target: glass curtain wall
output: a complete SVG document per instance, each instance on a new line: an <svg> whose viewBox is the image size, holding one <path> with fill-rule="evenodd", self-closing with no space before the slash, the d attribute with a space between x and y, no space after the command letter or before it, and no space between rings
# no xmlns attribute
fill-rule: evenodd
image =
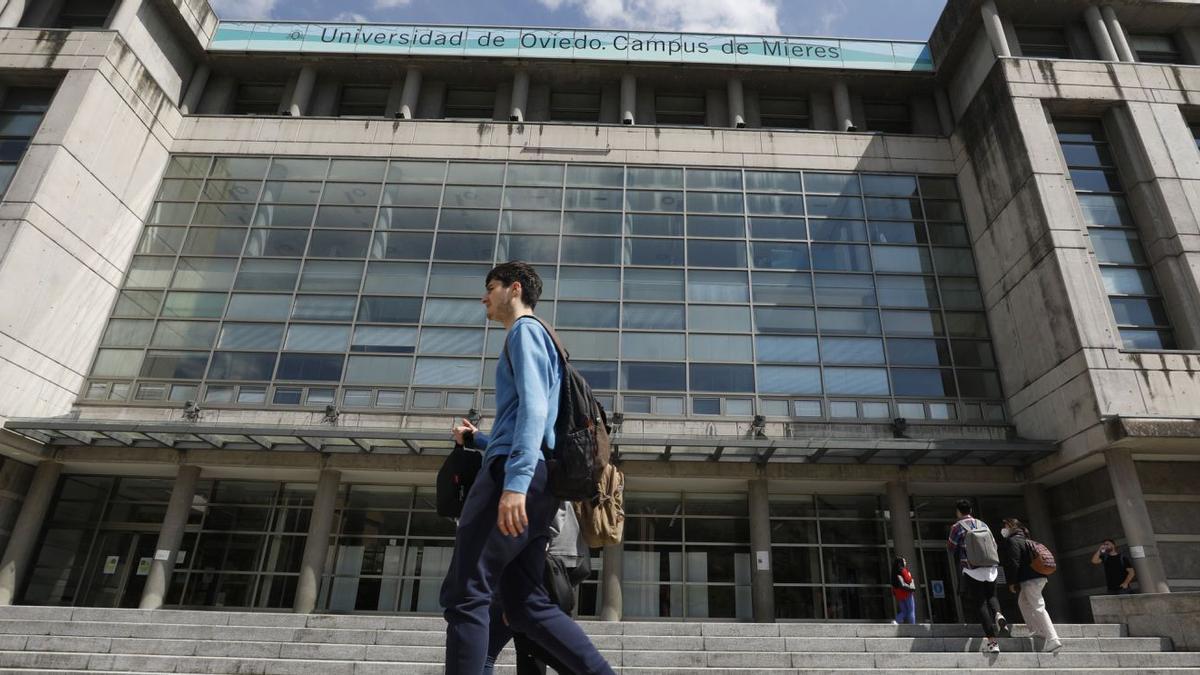
<svg viewBox="0 0 1200 675"><path fill-rule="evenodd" d="M878 496L771 496L770 510L772 561L776 615L780 619L875 620L893 616L889 576L890 554L887 544L886 523Z"/></svg>
<svg viewBox="0 0 1200 675"><path fill-rule="evenodd" d="M607 405L632 414L768 416L841 419L1003 420L1002 397L969 242L952 177L642 166L243 157L177 156L172 159L83 392L85 400L159 405L194 400L213 406L452 410L493 406L494 373L504 332L486 323L480 301L485 273L494 262L520 258L536 264L546 284L538 314L555 323L578 365Z"/></svg>
<svg viewBox="0 0 1200 675"><path fill-rule="evenodd" d="M626 497L625 541L622 565L622 596L624 616L628 618L752 618L748 505L746 494L720 495L684 493L628 493Z"/></svg>

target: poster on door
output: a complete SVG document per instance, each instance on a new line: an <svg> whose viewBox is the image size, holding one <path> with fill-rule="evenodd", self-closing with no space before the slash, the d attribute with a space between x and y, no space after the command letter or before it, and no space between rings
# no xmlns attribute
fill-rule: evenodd
<svg viewBox="0 0 1200 675"><path fill-rule="evenodd" d="M153 557L143 557L139 559L139 563L136 572L136 576L146 576L149 574L152 564Z"/></svg>
<svg viewBox="0 0 1200 675"><path fill-rule="evenodd" d="M103 568L103 575L111 575L116 573L120 560L119 556L107 556Z"/></svg>

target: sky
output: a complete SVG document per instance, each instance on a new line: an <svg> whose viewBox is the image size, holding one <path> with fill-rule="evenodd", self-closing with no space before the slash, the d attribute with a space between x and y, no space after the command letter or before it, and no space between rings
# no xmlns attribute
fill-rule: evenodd
<svg viewBox="0 0 1200 675"><path fill-rule="evenodd" d="M646 30L781 34L805 36L860 37L903 40L927 40L947 0L209 0L222 20L267 20L381 22L639 29Z"/></svg>

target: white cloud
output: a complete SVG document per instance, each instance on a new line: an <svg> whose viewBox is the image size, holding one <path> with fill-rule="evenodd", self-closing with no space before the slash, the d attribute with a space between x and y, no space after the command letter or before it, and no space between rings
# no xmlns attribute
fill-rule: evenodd
<svg viewBox="0 0 1200 675"><path fill-rule="evenodd" d="M675 30L705 32L746 33L779 33L778 0L537 0L551 11L567 6L579 7L589 19L602 27L618 27L654 30Z"/></svg>
<svg viewBox="0 0 1200 675"><path fill-rule="evenodd" d="M362 14L355 12L345 11L340 13L333 18L333 21L337 22L354 23L369 23L370 19Z"/></svg>
<svg viewBox="0 0 1200 675"><path fill-rule="evenodd" d="M211 4L220 19L225 20L250 19L270 19L279 0L212 0Z"/></svg>
<svg viewBox="0 0 1200 675"><path fill-rule="evenodd" d="M412 0L375 0L374 5L376 9L388 9L406 6L411 3Z"/></svg>
<svg viewBox="0 0 1200 675"><path fill-rule="evenodd" d="M837 0L832 6L822 11L817 20L819 34L824 35L832 35L835 24L837 24L848 15L848 9L844 0Z"/></svg>

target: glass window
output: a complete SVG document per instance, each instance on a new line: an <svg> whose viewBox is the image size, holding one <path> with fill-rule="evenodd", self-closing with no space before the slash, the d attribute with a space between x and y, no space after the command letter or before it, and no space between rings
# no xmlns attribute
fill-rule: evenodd
<svg viewBox="0 0 1200 675"><path fill-rule="evenodd" d="M688 265L694 267L746 267L746 250L744 245L739 242L729 242L718 240L704 240L692 239L687 241L687 251ZM760 246L768 246L764 243L755 243L756 257ZM788 246L786 243L778 246Z"/></svg>
<svg viewBox="0 0 1200 675"><path fill-rule="evenodd" d="M753 361L753 352L750 338L745 336L713 335L689 335L688 340L688 358L694 361L716 361L749 362Z"/></svg>
<svg viewBox="0 0 1200 675"><path fill-rule="evenodd" d="M299 260L245 260L242 264L233 287L238 290L277 291L291 292L295 287L300 265Z"/></svg>
<svg viewBox="0 0 1200 675"><path fill-rule="evenodd" d="M372 243L370 257L376 259L404 259L427 260L432 249L433 234L427 233L377 232Z"/></svg>
<svg viewBox="0 0 1200 675"><path fill-rule="evenodd" d="M140 254L158 254L173 255L180 251L185 232L185 228L167 227L147 227L143 233L135 253Z"/></svg>
<svg viewBox="0 0 1200 675"><path fill-rule="evenodd" d="M310 260L305 263L304 269L300 282L299 289L303 291L338 292L357 292L362 281L363 273L363 262L314 261Z"/></svg>
<svg viewBox="0 0 1200 675"><path fill-rule="evenodd" d="M620 296L620 283L621 270L613 268L562 267L559 276L559 297L565 299L617 300Z"/></svg>
<svg viewBox="0 0 1200 675"><path fill-rule="evenodd" d="M810 265L808 244L802 243L765 242L752 242L753 258L753 264L755 268L764 269L780 269L803 270L808 269Z"/></svg>
<svg viewBox="0 0 1200 675"><path fill-rule="evenodd" d="M505 211L500 217L500 232L547 234L555 234L559 233L560 217L557 212L513 211ZM609 218L611 214L576 214L582 216L598 216L602 219ZM494 217L492 222L484 229L491 231L494 227ZM445 222L445 214L443 214L443 222Z"/></svg>
<svg viewBox="0 0 1200 675"><path fill-rule="evenodd" d="M618 351L618 334L614 332L600 332L560 331L560 337L573 357L584 359L607 359L616 360Z"/></svg>
<svg viewBox="0 0 1200 675"><path fill-rule="evenodd" d="M938 299L937 285L932 278L925 277L877 276L879 291L879 305L886 307L935 308L939 305ZM950 279L943 279L944 284Z"/></svg>
<svg viewBox="0 0 1200 675"><path fill-rule="evenodd" d="M496 163L464 162L450 162L446 181L453 183L468 183L482 185L500 185L503 181L506 166Z"/></svg>
<svg viewBox="0 0 1200 675"><path fill-rule="evenodd" d="M411 378L413 359L409 357L351 355L347 361L345 381L352 384L405 385L409 383ZM382 395L379 404L384 404Z"/></svg>
<svg viewBox="0 0 1200 675"><path fill-rule="evenodd" d="M814 337L789 337L765 335L760 335L755 337L757 360L761 362L812 363L819 363L818 340Z"/></svg>
<svg viewBox="0 0 1200 675"><path fill-rule="evenodd" d="M685 356L685 346L683 334L673 333L624 333L621 337L621 352L622 358L647 360L683 360Z"/></svg>
<svg viewBox="0 0 1200 675"><path fill-rule="evenodd" d="M310 204L316 204L320 201L322 189L322 183L318 181L297 182L269 181L264 185L260 200L265 203Z"/></svg>
<svg viewBox="0 0 1200 675"><path fill-rule="evenodd" d="M100 349L97 353L96 359L92 371L93 375L100 377L130 377L136 375L142 360L142 353L140 349L134 350Z"/></svg>
<svg viewBox="0 0 1200 675"><path fill-rule="evenodd" d="M837 364L881 364L885 363L882 340L862 338L830 338L821 338L821 353L823 362Z"/></svg>
<svg viewBox="0 0 1200 675"><path fill-rule="evenodd" d="M293 319L329 321L348 321L353 319L356 305L356 298L347 296L302 296L296 298L291 315Z"/></svg>
<svg viewBox="0 0 1200 675"><path fill-rule="evenodd" d="M618 328L619 304L613 303L559 302L554 324L559 327L592 328Z"/></svg>
<svg viewBox="0 0 1200 675"><path fill-rule="evenodd" d="M729 306L709 306L693 305L688 308L688 330L695 331L734 332L750 332L750 311L749 307Z"/></svg>
<svg viewBox="0 0 1200 675"><path fill-rule="evenodd" d="M878 311L873 309L867 310L835 309L822 309L818 311L818 322L823 333L880 334L881 326Z"/></svg>
<svg viewBox="0 0 1200 675"><path fill-rule="evenodd" d="M754 393L754 369L752 365L701 364L693 363L689 367L691 390L699 391Z"/></svg>
<svg viewBox="0 0 1200 675"><path fill-rule="evenodd" d="M717 237L736 238L740 239L745 237L745 220L741 217L711 216L697 216L687 216L687 235L691 237Z"/></svg>
<svg viewBox="0 0 1200 675"><path fill-rule="evenodd" d="M188 348L207 349L211 347L216 339L218 324L214 322L184 321L159 321L155 329L151 346L161 348Z"/></svg>
<svg viewBox="0 0 1200 675"><path fill-rule="evenodd" d="M482 364L478 359L446 359L422 358L418 360L413 378L413 383L418 385L475 387L480 384Z"/></svg>
<svg viewBox="0 0 1200 675"><path fill-rule="evenodd" d="M232 259L194 258L180 258L178 262L176 272L172 282L171 288L190 290L228 290L233 284L237 260Z"/></svg>
<svg viewBox="0 0 1200 675"><path fill-rule="evenodd" d="M389 165L387 176L387 182L431 183L439 184L443 181L446 171L446 163L441 161L430 161L392 160Z"/></svg>
<svg viewBox="0 0 1200 675"><path fill-rule="evenodd" d="M225 314L227 319L262 320L278 320L287 319L291 309L291 297L283 295L250 294L235 293L230 296L228 309Z"/></svg>
<svg viewBox="0 0 1200 675"><path fill-rule="evenodd" d="M227 323L222 326L217 348L224 350L248 349L267 350L278 350L283 334L283 324L233 323Z"/></svg>
<svg viewBox="0 0 1200 675"><path fill-rule="evenodd" d="M170 258L137 256L132 260L126 281L127 287L165 288L171 278L174 267L174 260Z"/></svg>
<svg viewBox="0 0 1200 675"><path fill-rule="evenodd" d="M929 365L936 366L943 365L947 366L951 365L949 350L944 340L896 339L888 339L887 344L888 359L892 365Z"/></svg>
<svg viewBox="0 0 1200 675"><path fill-rule="evenodd" d="M477 298L481 297L484 291L484 281L490 268L486 265L435 264L429 269L429 294L467 296ZM418 275L413 281L417 283L424 284L424 265L406 265L403 272ZM396 293L401 291L378 288L380 292ZM419 294L421 286L415 286L412 291Z"/></svg>
<svg viewBox="0 0 1200 675"><path fill-rule="evenodd" d="M123 319L115 319L110 321L104 333L101 344L105 346L144 346L149 343L154 326L154 321L127 320Z"/></svg>
<svg viewBox="0 0 1200 675"><path fill-rule="evenodd" d="M355 328L351 351L356 352L381 352L410 354L414 352L417 340L417 328L372 326L360 326Z"/></svg>
<svg viewBox="0 0 1200 675"><path fill-rule="evenodd" d="M620 263L621 257L621 240L617 238L581 237L563 236L561 242L561 259L562 263L615 265Z"/></svg>
<svg viewBox="0 0 1200 675"><path fill-rule="evenodd" d="M625 194L625 209L631 211L656 212L682 212L684 208L683 192L671 191L628 190Z"/></svg>
<svg viewBox="0 0 1200 675"><path fill-rule="evenodd" d="M813 300L812 277L809 273L794 273L766 272L754 271L752 275L752 280L755 302L764 304L768 303L777 304L812 304Z"/></svg>
<svg viewBox="0 0 1200 675"><path fill-rule="evenodd" d="M622 389L660 391L684 391L686 387L686 373L683 363L649 363L621 362L621 385Z"/></svg>
<svg viewBox="0 0 1200 675"><path fill-rule="evenodd" d="M914 196L918 195L916 178L912 176L877 174L863 174L861 178L863 192L868 195L894 196L901 197ZM869 205L872 200L867 200Z"/></svg>
<svg viewBox="0 0 1200 675"><path fill-rule="evenodd" d="M245 251L245 256L298 257L302 256L305 249L309 233L304 230L278 229L253 229L250 234Z"/></svg>
<svg viewBox="0 0 1200 675"><path fill-rule="evenodd" d="M901 368L896 368L892 371L893 389L897 396L943 397L957 395L952 370L924 370Z"/></svg>
<svg viewBox="0 0 1200 675"><path fill-rule="evenodd" d="M563 231L569 233L619 235L622 231L622 219L620 213L590 212L566 212L563 216ZM545 230L549 232L556 232L558 227L558 219L557 214L542 214L553 217L547 219L549 227Z"/></svg>
<svg viewBox="0 0 1200 675"><path fill-rule="evenodd" d="M226 352L218 351L214 353L208 375L209 380L253 380L263 381L270 380L275 366L276 354L246 353Z"/></svg>
<svg viewBox="0 0 1200 675"><path fill-rule="evenodd" d="M876 305L875 282L871 276L843 274L818 274L814 276L816 301L817 305L834 306L858 306L863 307Z"/></svg>
<svg viewBox="0 0 1200 675"><path fill-rule="evenodd" d="M203 377L205 368L208 363L208 352L181 352L149 351L142 365L141 372L141 377L184 379L199 379Z"/></svg>
<svg viewBox="0 0 1200 675"><path fill-rule="evenodd" d="M803 216L805 213L803 196L797 195L778 195L752 194L747 196L747 210L750 214L784 216Z"/></svg>
<svg viewBox="0 0 1200 675"><path fill-rule="evenodd" d="M778 366L759 365L756 369L759 394L805 395L813 395L822 393L820 369L816 367Z"/></svg>
<svg viewBox="0 0 1200 675"><path fill-rule="evenodd" d="M824 371L826 391L833 395L888 395L890 391L887 374L887 370L880 368L840 368L826 367Z"/></svg>
<svg viewBox="0 0 1200 675"><path fill-rule="evenodd" d="M867 240L866 225L863 221L847 220L818 220L814 219L809 224L812 240L819 241L854 242Z"/></svg>
<svg viewBox="0 0 1200 675"><path fill-rule="evenodd" d="M366 256L370 236L369 232L361 232L317 229L313 231L308 246L308 257L361 258ZM386 236L386 232L380 236Z"/></svg>
<svg viewBox="0 0 1200 675"><path fill-rule="evenodd" d="M812 244L812 268L819 271L871 271L871 265L868 246L829 244Z"/></svg>
<svg viewBox="0 0 1200 675"><path fill-rule="evenodd" d="M754 307L755 323L758 331L765 333L810 333L816 331L816 322L814 310L806 308Z"/></svg>
<svg viewBox="0 0 1200 675"><path fill-rule="evenodd" d="M366 296L361 299L358 314L358 321L374 323L418 323L421 312L421 300L417 298L385 297L374 297Z"/></svg>
<svg viewBox="0 0 1200 675"><path fill-rule="evenodd" d="M339 355L301 354L287 353L280 355L278 371L276 378L280 380L328 381L338 381L342 378L343 357Z"/></svg>
<svg viewBox="0 0 1200 675"><path fill-rule="evenodd" d="M288 330L284 346L285 351L345 351L348 345L350 329L346 326L334 326L293 324Z"/></svg>
<svg viewBox="0 0 1200 675"><path fill-rule="evenodd" d="M632 187L671 188L683 188L683 169L660 167L628 167L627 172L627 186Z"/></svg>
<svg viewBox="0 0 1200 675"><path fill-rule="evenodd" d="M466 355L479 354L483 352L484 340L484 331L480 329L434 328L423 328L421 338L420 351L424 353Z"/></svg>
<svg viewBox="0 0 1200 675"><path fill-rule="evenodd" d="M124 316L150 318L154 317L163 301L163 291L122 291L119 295L114 311L114 316ZM216 311L216 316L219 316L224 306L224 294L201 294L174 292L167 296L192 296L199 295L214 296L220 299L220 306ZM168 305L175 311L173 303L168 299ZM166 308L163 309L164 315L171 316Z"/></svg>
<svg viewBox="0 0 1200 675"><path fill-rule="evenodd" d="M645 304L638 304L626 303L623 308L623 314L622 327L628 329L646 329L683 330L685 326L685 309L683 305ZM568 303L560 303L559 323L562 322L561 307Z"/></svg>
<svg viewBox="0 0 1200 675"><path fill-rule="evenodd" d="M736 272L689 270L688 275L688 300L695 302L721 302L744 303L749 301L748 279L745 272Z"/></svg>
<svg viewBox="0 0 1200 675"><path fill-rule="evenodd" d="M741 214L745 212L743 197L740 193L714 193L686 192L686 211L694 213Z"/></svg>
<svg viewBox="0 0 1200 675"><path fill-rule="evenodd" d="M625 300L662 301L683 300L685 288L683 270L666 270L627 268L624 272L624 278L623 283Z"/></svg>
<svg viewBox="0 0 1200 675"><path fill-rule="evenodd" d="M622 187L624 180L624 168L619 166L593 166L572 164L567 167L566 184L573 186Z"/></svg>

